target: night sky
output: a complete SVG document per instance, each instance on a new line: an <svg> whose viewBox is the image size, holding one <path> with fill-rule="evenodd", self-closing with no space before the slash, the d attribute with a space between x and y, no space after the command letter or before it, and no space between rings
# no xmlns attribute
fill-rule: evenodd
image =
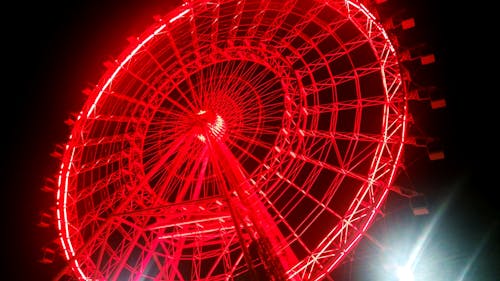
<svg viewBox="0 0 500 281"><path fill-rule="evenodd" d="M414 242L429 225L434 225L421 256L416 280L423 281L457 280L492 281L500 279L500 245L497 241L500 234L500 215L498 209L498 166L497 139L498 121L496 103L498 92L496 70L487 70L491 66L495 67L492 38L483 38L476 30L488 30L489 17L479 15L483 7L452 7L429 0L399 0L401 15L414 15L418 27L404 37L421 43L436 55L436 64L416 71L419 78L437 87L438 93L446 98L447 108L432 111L428 105L416 105L414 116L416 123L426 134L439 138L446 155L445 160L428 161L425 150L415 150L415 160L408 167L410 182L416 190L426 195L431 213L427 216L413 217L408 201L392 193L385 209L387 213L385 220L378 221L370 232L386 245L411 251L411 247L400 245L401 241ZM2 172L3 225L2 230L3 275L0 280L49 280L56 272L57 265L44 265L37 262L41 257L41 248L56 237L52 230L37 227L41 212L54 204L53 195L40 191L46 177L54 175L57 171L58 161L49 156L57 144L63 144L70 131L64 122L71 114L80 110L85 100L82 90L96 83L105 69L102 63L116 55L128 44L126 37L139 34L152 20L152 15L162 13L180 1L164 1L156 0L128 1L73 1L22 3L4 10L5 14L15 15L15 19L2 19L2 41L5 48L2 55L3 88L2 93ZM340 275L347 276L349 269L353 268L353 280L366 281L389 280L382 261L389 251L383 252L374 250L373 243L363 241L352 264L343 266ZM491 30L491 37L498 32Z"/></svg>

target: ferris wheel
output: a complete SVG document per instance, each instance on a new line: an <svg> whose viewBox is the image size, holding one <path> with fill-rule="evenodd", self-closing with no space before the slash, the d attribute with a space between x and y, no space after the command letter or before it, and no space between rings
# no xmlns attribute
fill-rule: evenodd
<svg viewBox="0 0 500 281"><path fill-rule="evenodd" d="M111 63L77 116L63 154L57 184L57 230L68 268L60 274L84 280L321 280L333 270L356 245L373 222L385 200L400 166L408 119L406 95L395 50L383 27L363 3L356 1L192 0L160 17Z"/></svg>

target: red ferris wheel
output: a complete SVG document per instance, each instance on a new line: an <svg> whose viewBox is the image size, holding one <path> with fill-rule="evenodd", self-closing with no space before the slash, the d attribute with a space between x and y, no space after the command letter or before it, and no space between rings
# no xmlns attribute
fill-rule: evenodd
<svg viewBox="0 0 500 281"><path fill-rule="evenodd" d="M161 17L111 63L77 117L63 153L58 179L57 204L57 225L60 243L69 267L59 275L70 275L79 280L320 280L333 270L354 247L374 220L400 167L407 126L407 98L395 49L382 26L364 4L358 1L192 0Z"/></svg>

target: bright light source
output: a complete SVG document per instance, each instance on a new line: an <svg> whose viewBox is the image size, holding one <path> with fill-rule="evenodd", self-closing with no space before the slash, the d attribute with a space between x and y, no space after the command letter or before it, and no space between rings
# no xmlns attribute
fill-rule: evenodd
<svg viewBox="0 0 500 281"><path fill-rule="evenodd" d="M397 278L398 276L398 281L414 281L414 276L412 271L410 267L408 266L404 266L402 267L398 267L396 272Z"/></svg>

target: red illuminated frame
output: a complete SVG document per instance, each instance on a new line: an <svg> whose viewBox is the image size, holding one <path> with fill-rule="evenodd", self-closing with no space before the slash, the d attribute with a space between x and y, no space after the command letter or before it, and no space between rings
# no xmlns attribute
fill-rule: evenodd
<svg viewBox="0 0 500 281"><path fill-rule="evenodd" d="M274 280L319 280L334 269L355 246L372 223L385 199L399 166L406 134L407 116L406 96L395 51L385 31L364 5L355 1L206 1L196 0L184 4L156 22L122 53L97 84L77 118L66 146L59 173L57 199L57 225L63 250L73 275L80 280L237 280L263 275Z"/></svg>

